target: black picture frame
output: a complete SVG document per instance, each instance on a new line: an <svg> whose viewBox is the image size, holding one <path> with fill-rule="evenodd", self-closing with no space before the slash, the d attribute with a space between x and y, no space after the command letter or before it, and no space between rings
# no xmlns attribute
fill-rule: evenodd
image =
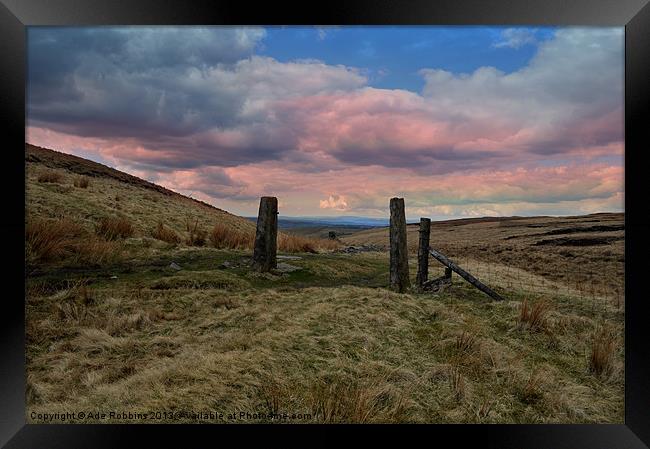
<svg viewBox="0 0 650 449"><path fill-rule="evenodd" d="M201 1L163 0L0 0L0 116L4 125L2 162L3 218L0 222L4 286L0 315L0 444L9 448L26 447L102 447L129 446L136 438L167 446L197 438L206 438L214 444L225 444L224 435L231 432L232 426L143 425L47 425L25 424L25 378L24 297L24 234L24 155L17 150L25 146L25 120L26 27L34 25L131 25L174 24L341 25L348 24L553 25L625 26L625 286L626 345L625 362L625 425L457 425L407 426L407 432L430 442L453 441L454 446L465 445L471 439L485 447L514 448L640 448L650 446L650 347L647 343L649 335L645 311L644 268L650 233L650 213L643 194L646 168L644 157L650 137L650 128L647 121L650 104L650 7L647 0L464 0L403 0L338 0L320 4L247 3L230 0ZM247 426L236 426L238 444L254 435ZM374 437L384 438L390 426L368 426ZM350 429L358 426L330 426L318 442L324 442L333 429ZM323 430L321 426L302 425L299 430ZM314 443L313 437L307 437L301 445Z"/></svg>

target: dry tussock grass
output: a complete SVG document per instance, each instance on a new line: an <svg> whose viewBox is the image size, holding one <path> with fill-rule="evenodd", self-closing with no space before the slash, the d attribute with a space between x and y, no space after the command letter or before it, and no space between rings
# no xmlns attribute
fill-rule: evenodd
<svg viewBox="0 0 650 449"><path fill-rule="evenodd" d="M496 351L485 344L484 339L477 337L479 325L472 324L469 330L464 330L459 333L454 331L449 338L441 338L434 345L434 351L441 353L449 364L447 375L453 371L458 369L471 378L477 378L487 375L492 374L495 363L495 358L491 351ZM444 331L441 337L447 335Z"/></svg>
<svg viewBox="0 0 650 449"><path fill-rule="evenodd" d="M72 258L72 262L78 264L83 264L95 266L100 266L117 262L123 258L123 250L121 246L115 242L99 239L89 235L88 238L74 243L75 253Z"/></svg>
<svg viewBox="0 0 650 449"><path fill-rule="evenodd" d="M253 249L255 236L254 231L243 231L221 223L217 223L212 229L209 235L209 240L212 247L223 249ZM340 244L332 240L305 237L282 232L278 234L277 241L278 251L293 253L299 252L308 253L317 253L321 251L330 251L338 248Z"/></svg>
<svg viewBox="0 0 650 449"><path fill-rule="evenodd" d="M336 379L327 381L322 380L313 384L310 391L310 400L311 412L316 422L331 423L359 423L382 422L397 422L403 416L405 409L405 401L401 395L392 395L386 384L386 379L375 381L367 385L362 385L357 382Z"/></svg>
<svg viewBox="0 0 650 449"><path fill-rule="evenodd" d="M457 336L455 346L457 351L463 353L467 353L471 352L474 348L476 341L476 337L467 331L463 331L460 335Z"/></svg>
<svg viewBox="0 0 650 449"><path fill-rule="evenodd" d="M209 238L211 246L222 249L252 249L254 242L254 232L247 232L235 229L222 223L217 223L212 229L209 235Z"/></svg>
<svg viewBox="0 0 650 449"><path fill-rule="evenodd" d="M530 375L524 384L519 388L519 397L523 403L533 403L542 399L543 395L543 387L546 382L545 374L540 370L535 371L531 371Z"/></svg>
<svg viewBox="0 0 650 449"><path fill-rule="evenodd" d="M46 170L41 172L38 176L37 181L40 183L61 183L63 179L62 175L58 172L53 170Z"/></svg>
<svg viewBox="0 0 650 449"><path fill-rule="evenodd" d="M92 235L78 223L66 218L52 220L36 219L29 219L26 226L26 261L31 264L54 262L62 260L68 260L73 263L96 265L100 265L118 260L122 256L121 249L113 243L100 239Z"/></svg>
<svg viewBox="0 0 650 449"><path fill-rule="evenodd" d="M58 320L79 325L83 325L92 314L89 311L90 306L95 305L96 299L90 287L89 289L87 280L82 279L75 281L69 282L67 288L58 292L52 296L52 297Z"/></svg>
<svg viewBox="0 0 650 449"><path fill-rule="evenodd" d="M614 356L616 348L616 336L613 330L607 326L603 326L593 333L591 344L591 349L589 361L589 370L593 373L604 378L610 378L615 372L615 362Z"/></svg>
<svg viewBox="0 0 650 449"><path fill-rule="evenodd" d="M180 237L174 230L167 227L161 222L159 222L154 229L151 234L153 238L172 244L176 244L180 243L181 239Z"/></svg>
<svg viewBox="0 0 650 449"><path fill-rule="evenodd" d="M278 237L278 250L286 252L295 252L318 253L320 251L327 250L331 251L340 247L340 244L334 240L310 238L292 234L282 233Z"/></svg>
<svg viewBox="0 0 650 449"><path fill-rule="evenodd" d="M526 298L520 305L518 323L519 327L522 328L526 327L532 331L540 331L546 329L548 324L547 318L549 313L551 310L551 303L544 299L539 300L532 304L530 304Z"/></svg>
<svg viewBox="0 0 650 449"><path fill-rule="evenodd" d="M46 262L61 259L70 254L75 250L73 244L86 233L83 227L69 219L49 220L35 218L29 219L26 225L26 239L27 259L31 261L39 261Z"/></svg>
<svg viewBox="0 0 650 449"><path fill-rule="evenodd" d="M303 237L291 234L282 233L278 237L278 248L280 251L291 252L297 252L318 253L317 248L314 240Z"/></svg>
<svg viewBox="0 0 650 449"><path fill-rule="evenodd" d="M200 220L196 219L193 224L189 218L186 222L186 230L188 233L186 240L186 244L189 246L197 246L201 247L205 245L207 237L207 231L199 226L199 221Z"/></svg>
<svg viewBox="0 0 650 449"><path fill-rule="evenodd" d="M479 405L476 411L476 417L479 422L483 422L483 421L487 420L493 407L495 401L491 398L485 398Z"/></svg>
<svg viewBox="0 0 650 449"><path fill-rule="evenodd" d="M278 414L285 406L285 399L290 393L289 388L282 382L271 377L263 378L263 380L259 388L260 395L263 399L267 412L271 414Z"/></svg>
<svg viewBox="0 0 650 449"><path fill-rule="evenodd" d="M465 379L458 366L451 366L449 369L448 378L453 397L456 402L461 402L465 398L466 392Z"/></svg>
<svg viewBox="0 0 650 449"><path fill-rule="evenodd" d="M59 313L59 319L63 321L70 321L79 324L83 322L87 316L88 312L87 307L82 304L77 303L72 301L66 301L56 305Z"/></svg>
<svg viewBox="0 0 650 449"><path fill-rule="evenodd" d="M128 218L124 217L103 217L96 226L95 231L97 235L111 241L120 238L125 238L132 237L135 232L134 226Z"/></svg>
<svg viewBox="0 0 650 449"><path fill-rule="evenodd" d="M162 314L158 311L140 311L132 314L125 315L113 313L108 314L104 322L101 324L109 335L114 337L127 335L127 334L136 330L141 330L153 321L164 317L164 313Z"/></svg>
<svg viewBox="0 0 650 449"><path fill-rule="evenodd" d="M73 182L75 187L82 188L84 189L89 187L90 185L90 181L88 177L84 176L79 176L75 177L74 182Z"/></svg>

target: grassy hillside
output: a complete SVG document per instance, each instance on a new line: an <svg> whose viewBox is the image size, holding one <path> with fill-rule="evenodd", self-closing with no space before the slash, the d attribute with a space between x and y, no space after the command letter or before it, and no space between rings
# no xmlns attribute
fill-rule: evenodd
<svg viewBox="0 0 650 449"><path fill-rule="evenodd" d="M138 236L148 236L160 221L170 228L182 235L187 233L187 223L195 224L197 220L200 228L210 229L218 222L230 228L254 233L255 223L197 200L189 198L157 185L89 160L27 144L26 149L26 208L28 216L73 218L91 229L100 218L108 216L124 216L131 221ZM75 180L86 178L88 186L84 188L75 186ZM38 182L39 177L53 176L52 182Z"/></svg>
<svg viewBox="0 0 650 449"><path fill-rule="evenodd" d="M584 296L599 296L611 298L622 306L624 286L624 213L603 213L572 217L517 217L469 219L431 222L430 245L467 268L474 274L505 288L528 288L534 283L538 290L543 287ZM388 228L376 228L341 237L348 244L372 244L388 248ZM414 258L417 253L418 224L407 225L409 251ZM436 269L440 265L434 261Z"/></svg>
<svg viewBox="0 0 650 449"><path fill-rule="evenodd" d="M28 282L27 327L27 404L29 422L45 422L42 413L77 410L188 413L202 411L257 413L256 417L237 418L234 422L277 422L269 414L302 414L305 418L290 422L489 422L500 423L623 422L623 313L610 304L561 295L509 293L507 302L494 302L455 276L452 286L440 294L396 294L387 290L388 266L386 253L340 254L302 254L289 262L301 270L283 274L256 275L237 262L249 256L249 252L208 249L171 250L160 257L112 268L51 272L32 277ZM224 422L188 415L161 419L166 422ZM84 422L144 422L139 418L90 419ZM167 267L172 259L181 265L180 272ZM231 268L214 269L227 261L235 263Z"/></svg>
<svg viewBox="0 0 650 449"><path fill-rule="evenodd" d="M37 423L52 421L48 414L66 412L128 412L130 416L86 417L81 422L426 422L561 423L576 422L623 423L624 414L623 303L606 294L589 295L575 287L575 275L562 275L558 257L581 261L580 265L608 275L612 289L619 284L615 273L622 269L622 216L609 215L556 219L471 220L432 225L432 244L495 287L508 300L496 303L454 275L452 285L439 292L396 294L388 290L388 253L384 251L336 252L333 241L308 240L281 235L279 269L263 274L250 271L250 237L254 223L125 174L82 159L27 146L26 242L28 265L26 308L27 421ZM343 239L351 243L385 245L388 237L382 229L356 233ZM409 262L412 282L417 268L414 251ZM409 227L409 246L415 248L416 228ZM225 413L223 418L200 417L197 412ZM436 276L441 268L432 260L430 274ZM202 243L194 227L207 231Z"/></svg>
<svg viewBox="0 0 650 449"><path fill-rule="evenodd" d="M110 261L117 263L128 256L144 256L166 250L168 246L206 246L240 248L252 248L255 229L255 223L200 201L186 197L157 185L100 164L74 156L27 144L25 156L26 164L26 186L27 258L28 265L37 265L48 262L72 265L101 264ZM280 251L305 251L330 250L337 246L334 242L299 237L281 233L279 237Z"/></svg>

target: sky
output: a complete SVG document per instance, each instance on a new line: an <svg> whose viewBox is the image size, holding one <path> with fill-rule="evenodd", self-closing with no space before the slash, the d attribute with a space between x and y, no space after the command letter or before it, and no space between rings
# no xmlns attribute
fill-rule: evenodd
<svg viewBox="0 0 650 449"><path fill-rule="evenodd" d="M28 27L27 142L97 161L240 215L256 216L261 196L278 196L280 214L287 216L348 216L387 217L390 197L405 197L407 220L429 217L435 220L478 216L575 215L624 209L624 28L380 26L370 27L181 27Z"/></svg>

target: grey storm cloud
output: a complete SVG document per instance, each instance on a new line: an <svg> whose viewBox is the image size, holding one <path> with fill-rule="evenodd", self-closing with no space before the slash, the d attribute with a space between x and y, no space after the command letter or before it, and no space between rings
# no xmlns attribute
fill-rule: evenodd
<svg viewBox="0 0 650 449"><path fill-rule="evenodd" d="M258 199L257 195L246 193L247 185L234 179L225 172L225 170L219 167L211 167L204 170L200 170L195 175L192 181L192 186L195 190L203 193L213 198L217 198L221 199L226 198L243 201Z"/></svg>
<svg viewBox="0 0 650 449"><path fill-rule="evenodd" d="M281 153L294 149L297 137L294 131L280 123L269 105L275 101L337 89L347 90L363 85L367 80L355 71L341 66L328 66L319 61L308 60L285 63L253 54L265 34L261 28L129 27L125 28L30 28L28 39L28 125L85 137L132 139L148 149L160 151L160 158L148 157L143 163L183 167L213 164L227 166L278 158Z"/></svg>
<svg viewBox="0 0 650 449"><path fill-rule="evenodd" d="M84 136L111 137L115 136L144 137L159 135L179 136L188 135L217 124L230 125L244 98L235 90L215 86L211 95L206 91L202 76L210 68L231 64L251 55L260 39L264 36L264 30L251 28L197 28L191 27L169 28L73 28L67 29L31 28L28 37L28 117L35 123L48 123L52 129Z"/></svg>
<svg viewBox="0 0 650 449"><path fill-rule="evenodd" d="M28 125L84 137L125 139L150 151L120 155L134 163L171 170L216 166L233 166L267 160L302 161L309 170L319 170L312 156L298 157L319 150L342 164L402 167L441 173L500 164L505 157L544 157L567 152L574 147L622 142L622 117L615 114L623 105L623 32L619 29L560 29L554 38L541 43L528 65L510 74L485 66L470 74L454 74L433 68L419 72L426 82L420 95L410 92L392 96L388 90L366 88L368 79L359 70L310 60L283 62L254 54L266 33L261 27L167 27L65 28L33 27L28 31L28 78L27 105ZM384 130L394 118L412 116L425 126L429 123L444 123L446 141L410 143L407 133L395 138ZM480 138L496 130L505 130L494 139L504 138L504 148L481 149ZM342 113L329 97L350 101ZM305 140L317 142L308 151L298 149ZM303 102L304 98L321 96L321 101ZM334 129L344 134L333 139ZM517 137L508 144L507 137Z"/></svg>
<svg viewBox="0 0 650 449"><path fill-rule="evenodd" d="M458 151L449 146L438 146L433 145L416 150L412 150L405 154L390 146L376 146L372 148L361 148L353 146L343 147L331 153L342 162L352 165L377 165L377 164L389 167L411 168L415 173L441 174L475 168L485 168L486 162L491 161L507 160L512 155L506 152L474 150L468 150Z"/></svg>

